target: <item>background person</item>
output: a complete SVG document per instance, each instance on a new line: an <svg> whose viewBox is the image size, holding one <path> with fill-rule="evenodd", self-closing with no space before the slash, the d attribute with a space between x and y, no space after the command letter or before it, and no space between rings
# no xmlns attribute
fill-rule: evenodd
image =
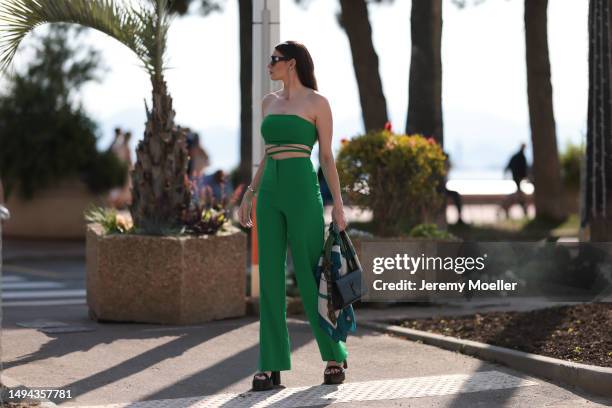
<svg viewBox="0 0 612 408"><path fill-rule="evenodd" d="M525 143L521 143L519 151L512 156L511 157L507 165L504 169L504 173L510 171L512 175L512 178L517 187L517 191L514 193L509 195L501 204L502 209L504 210L507 217L509 209L514 202L518 202L521 206L526 217L528 215L525 194L521 188L521 181L528 175L528 164L524 152L526 145Z"/></svg>

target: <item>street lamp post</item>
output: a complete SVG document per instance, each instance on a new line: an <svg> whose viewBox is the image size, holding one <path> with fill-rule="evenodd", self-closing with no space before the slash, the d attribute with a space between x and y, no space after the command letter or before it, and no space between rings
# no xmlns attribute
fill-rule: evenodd
<svg viewBox="0 0 612 408"><path fill-rule="evenodd" d="M2 223L10 218L10 214L7 208L0 203L0 294L2 289L2 259ZM2 321L3 313L1 295L0 297L0 329L2 326ZM0 374L2 371L1 360L0 362ZM0 354L2 350L0 346Z"/></svg>
<svg viewBox="0 0 612 408"><path fill-rule="evenodd" d="M253 54L252 113L252 171L251 179L256 172L260 162L264 155L265 145L260 135L261 115L261 101L264 95L272 92L274 84L270 79L266 69L269 57L274 46L280 42L280 0L253 0L253 20L252 24ZM251 258L251 297L259 298L259 273L257 252L256 213L256 201L254 199L252 215L254 226L251 230L252 237Z"/></svg>

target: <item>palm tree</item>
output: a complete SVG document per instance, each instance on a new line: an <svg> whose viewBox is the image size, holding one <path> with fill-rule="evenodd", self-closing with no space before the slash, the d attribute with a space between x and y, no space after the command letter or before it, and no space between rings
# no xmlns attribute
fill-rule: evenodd
<svg viewBox="0 0 612 408"><path fill-rule="evenodd" d="M412 45L409 84L408 113L406 123L406 134L418 133L432 136L439 144L443 145L442 94L442 71L441 50L442 28L442 0L413 0L411 8L411 31Z"/></svg>
<svg viewBox="0 0 612 408"><path fill-rule="evenodd" d="M347 34L351 49L355 74L359 90L364 126L366 131L383 128L388 119L386 103L379 71L378 56L373 46L371 26L369 20L366 0L340 0L341 12L338 19L339 23Z"/></svg>
<svg viewBox="0 0 612 408"><path fill-rule="evenodd" d="M133 200L130 210L136 228L142 233L157 234L181 227L183 213L189 206L191 196L186 174L188 157L186 147L185 134L174 125L174 112L164 77L167 34L171 21L167 0L157 0L135 4L131 2L120 3L113 0L0 0L0 60L0 71L7 71L23 38L37 26L48 23L73 23L103 32L131 49L142 63L151 80L152 86L152 107L150 111L145 100L146 120L144 138L138 145L136 152L137 160L132 174L133 184Z"/></svg>
<svg viewBox="0 0 612 408"><path fill-rule="evenodd" d="M611 72L612 68L612 24L610 18L612 11L612 5L609 0L589 0L589 89L587 123L587 143L586 160L584 172L581 223L581 228L590 227L590 241L599 242L612 240L612 140L610 136L612 129L610 96L612 92Z"/></svg>
<svg viewBox="0 0 612 408"><path fill-rule="evenodd" d="M528 101L533 152L533 174L535 189L535 197L536 217L560 220L566 217L565 209L562 204L562 188L560 164L556 138L555 122L553 109L552 88L550 78L551 74L548 47L547 28L547 8L548 0L525 0L524 5Z"/></svg>

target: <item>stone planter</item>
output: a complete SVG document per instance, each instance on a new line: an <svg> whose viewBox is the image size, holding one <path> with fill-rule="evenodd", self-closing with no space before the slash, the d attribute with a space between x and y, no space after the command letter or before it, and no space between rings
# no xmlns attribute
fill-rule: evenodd
<svg viewBox="0 0 612 408"><path fill-rule="evenodd" d="M86 245L87 295L90 316L93 320L171 324L178 325L200 323L223 318L244 316L246 312L246 234L235 227L231 232L213 236L184 237L117 234L105 235L100 224L88 224Z"/></svg>
<svg viewBox="0 0 612 408"><path fill-rule="evenodd" d="M105 203L105 195L95 195L90 192L84 183L77 180L68 180L60 183L53 187L37 192L32 200L22 200L15 191L6 202L6 206L11 212L11 219L4 225L4 233L6 237L21 238L50 239L85 239L86 223L83 212L92 204L101 205Z"/></svg>

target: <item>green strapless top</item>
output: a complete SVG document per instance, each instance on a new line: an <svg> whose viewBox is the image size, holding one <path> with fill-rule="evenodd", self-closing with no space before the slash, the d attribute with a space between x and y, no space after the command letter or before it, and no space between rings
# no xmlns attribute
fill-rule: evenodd
<svg viewBox="0 0 612 408"><path fill-rule="evenodd" d="M275 145L275 147L291 144L302 144L310 147L310 150L294 146L287 146L291 149L283 150L277 150L267 154L274 154L289 151L296 151L310 153L317 139L317 129L314 124L298 115L290 114L268 114L261 123L261 133L263 138L267 144Z"/></svg>

